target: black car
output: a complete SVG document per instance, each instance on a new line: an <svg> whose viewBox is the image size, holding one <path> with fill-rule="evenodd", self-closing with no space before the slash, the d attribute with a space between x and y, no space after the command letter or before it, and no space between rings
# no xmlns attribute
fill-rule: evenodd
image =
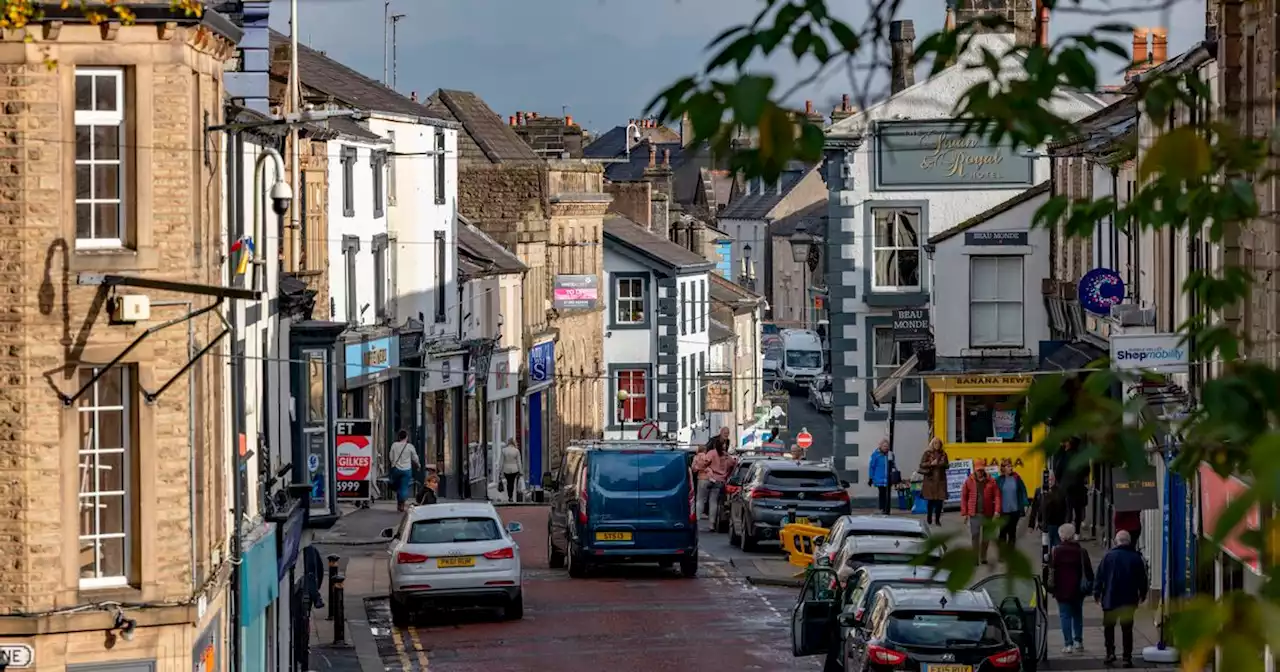
<svg viewBox="0 0 1280 672"><path fill-rule="evenodd" d="M872 593L857 590L875 583L874 574L857 574L842 588L834 570L820 567L809 572L792 614L792 648L795 656L827 655L824 672L883 672L902 669L959 670L974 672L1035 671L1039 660L1047 660L1047 595L1038 580L995 575L979 581L968 590L951 593L941 586L902 587L892 580ZM1001 626L1004 638L998 640L984 628L993 624ZM856 571L894 573L893 567L862 567ZM952 632L937 646L938 632ZM920 567L925 577L931 571Z"/></svg>
<svg viewBox="0 0 1280 672"><path fill-rule="evenodd" d="M718 512L718 519L715 523L714 530L721 533L727 532L729 528L730 512L735 497L740 493L743 480L749 472L752 465L762 460L775 459L781 459L781 456L765 454L749 454L740 457L738 462L721 492L721 500Z"/></svg>
<svg viewBox="0 0 1280 672"><path fill-rule="evenodd" d="M777 459L759 461L752 465L742 484L742 490L732 499L729 526L729 541L747 551L754 550L760 540L777 540L780 529L789 521L830 528L841 516L849 515L851 508L847 482L842 481L832 467L819 463Z"/></svg>

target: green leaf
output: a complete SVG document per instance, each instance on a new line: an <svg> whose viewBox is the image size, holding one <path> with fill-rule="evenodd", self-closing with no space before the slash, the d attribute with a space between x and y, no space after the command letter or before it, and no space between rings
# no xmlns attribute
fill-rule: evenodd
<svg viewBox="0 0 1280 672"><path fill-rule="evenodd" d="M861 42L856 33L845 23L836 19L831 19L828 23L828 28L836 40L844 51L850 54L856 53L859 49Z"/></svg>
<svg viewBox="0 0 1280 672"><path fill-rule="evenodd" d="M1205 173L1209 170L1211 159L1210 150L1206 142L1192 127L1182 126L1157 137L1143 158L1138 171L1140 181L1146 180L1158 174L1166 175L1173 179L1179 180L1192 179Z"/></svg>
<svg viewBox="0 0 1280 672"><path fill-rule="evenodd" d="M815 37L810 26L802 26L796 33L792 40L792 52L797 61L810 51Z"/></svg>
<svg viewBox="0 0 1280 672"><path fill-rule="evenodd" d="M728 102L734 112L734 117L736 121L749 127L754 127L761 123L762 113L769 104L769 95L774 85L774 79L766 76L750 76L743 76L731 90L728 97Z"/></svg>
<svg viewBox="0 0 1280 672"><path fill-rule="evenodd" d="M748 34L736 39L725 47L715 56L711 59L706 67L705 72L709 73L730 64L734 65L740 70L750 58L752 53L759 44L759 37L754 34Z"/></svg>

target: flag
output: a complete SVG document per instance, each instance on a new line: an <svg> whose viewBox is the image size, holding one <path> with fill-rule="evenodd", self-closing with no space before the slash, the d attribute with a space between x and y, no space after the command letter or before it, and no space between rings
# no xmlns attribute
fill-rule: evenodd
<svg viewBox="0 0 1280 672"><path fill-rule="evenodd" d="M236 274L241 275L246 272L249 262L253 255L254 251L254 244L252 238L246 236L235 241L230 248L230 252L234 255L238 255L236 266Z"/></svg>

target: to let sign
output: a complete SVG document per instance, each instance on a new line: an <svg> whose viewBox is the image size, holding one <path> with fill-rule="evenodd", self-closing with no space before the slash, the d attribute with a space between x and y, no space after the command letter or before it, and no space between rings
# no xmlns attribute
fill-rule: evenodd
<svg viewBox="0 0 1280 672"><path fill-rule="evenodd" d="M930 310L923 308L895 309L893 316L892 331L895 341L922 341L931 339Z"/></svg>
<svg viewBox="0 0 1280 672"><path fill-rule="evenodd" d="M1027 246L1029 242L1029 233L1025 231L970 231L965 233L965 246Z"/></svg>
<svg viewBox="0 0 1280 672"><path fill-rule="evenodd" d="M881 190L912 189L948 190L959 189L1024 188L1033 186L1033 159L1014 149L1009 139L993 144L987 137L965 132L964 122L948 120L932 121L883 121L877 123L875 134L875 186Z"/></svg>
<svg viewBox="0 0 1280 672"><path fill-rule="evenodd" d="M553 307L557 310L594 309L598 302L599 285L597 275L557 275L554 280L553 295Z"/></svg>

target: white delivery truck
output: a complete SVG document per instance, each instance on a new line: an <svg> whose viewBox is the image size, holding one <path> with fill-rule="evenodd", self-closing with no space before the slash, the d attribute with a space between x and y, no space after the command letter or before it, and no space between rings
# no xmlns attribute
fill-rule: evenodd
<svg viewBox="0 0 1280 672"><path fill-rule="evenodd" d="M790 389L804 388L816 377L824 373L823 345L816 331L800 329L786 329L781 332L782 346L780 373L779 378L783 385Z"/></svg>

